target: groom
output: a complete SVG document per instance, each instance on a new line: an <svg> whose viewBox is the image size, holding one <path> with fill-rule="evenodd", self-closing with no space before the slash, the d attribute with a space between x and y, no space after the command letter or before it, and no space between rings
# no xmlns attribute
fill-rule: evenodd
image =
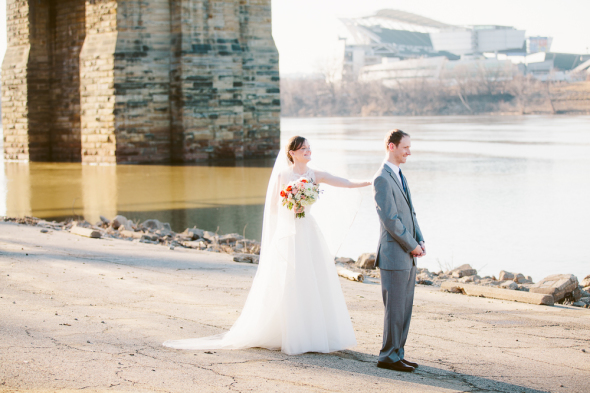
<svg viewBox="0 0 590 393"><path fill-rule="evenodd" d="M377 254L376 266L380 267L382 293L385 310L383 342L377 367L406 372L414 371L419 365L404 359L404 347L407 338L411 317L414 294L416 271L416 258L425 255L424 240L418 224L412 202L410 190L407 181L400 168L410 154L410 136L404 132L396 129L390 132L384 141L387 152L386 161L377 173L373 181L375 202L381 228Z"/></svg>

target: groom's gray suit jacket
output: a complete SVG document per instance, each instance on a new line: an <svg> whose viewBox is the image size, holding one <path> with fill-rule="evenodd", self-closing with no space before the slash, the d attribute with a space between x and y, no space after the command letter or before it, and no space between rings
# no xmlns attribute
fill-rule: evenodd
<svg viewBox="0 0 590 393"><path fill-rule="evenodd" d="M406 194L396 175L390 167L384 164L377 173L373 181L374 197L379 218L381 231L378 246L376 265L382 270L409 270L415 265L415 258L409 253L417 247L419 242L424 240L417 221L411 198L409 186Z"/></svg>

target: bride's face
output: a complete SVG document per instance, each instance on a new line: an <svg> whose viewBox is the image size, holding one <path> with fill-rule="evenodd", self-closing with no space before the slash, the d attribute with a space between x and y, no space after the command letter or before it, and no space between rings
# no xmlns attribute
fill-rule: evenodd
<svg viewBox="0 0 590 393"><path fill-rule="evenodd" d="M295 162L309 162L311 159L311 149L308 141L306 140L303 144L300 149L291 152L291 156L292 156Z"/></svg>

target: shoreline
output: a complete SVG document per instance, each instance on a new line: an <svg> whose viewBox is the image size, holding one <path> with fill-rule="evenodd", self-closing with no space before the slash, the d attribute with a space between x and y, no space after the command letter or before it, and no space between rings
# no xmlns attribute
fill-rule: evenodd
<svg viewBox="0 0 590 393"><path fill-rule="evenodd" d="M328 116L324 115L313 116L313 115L298 116L286 115L280 117L282 118L298 119L313 118L361 118L402 117L415 118L434 117L464 117L468 118L473 117L489 117L493 116L510 117L546 116L556 116L563 117L570 116L574 117L579 116L590 116L590 110L583 111L577 110L570 110L568 111L559 111L555 113L552 113L548 111L535 111L524 113L520 113L517 111L507 111L472 113L456 113L434 114L417 115L405 114L392 114L370 115L357 114L351 115L341 114Z"/></svg>
<svg viewBox="0 0 590 393"><path fill-rule="evenodd" d="M231 255L190 249L166 247L114 239L94 239L54 230L40 233L41 228L0 221L0 316L3 321L3 332L0 336L0 392L89 390L94 391L154 391L180 392L229 390L244 391L350 391L352 385L357 391L443 392L458 391L537 392L542 391L585 392L587 385L590 323L589 310L561 305L549 307L444 293L431 286L417 285L412 324L406 350L409 359L418 361L420 368L409 375L376 368L375 364L381 341L383 311L379 281L370 276L362 283L340 279L359 345L348 350L327 354L284 355L280 352L257 349L229 351L181 351L164 348L161 344L168 339L208 336L226 331L234 322L243 306L256 267L250 263L234 263Z"/></svg>
<svg viewBox="0 0 590 393"><path fill-rule="evenodd" d="M197 228L187 228L181 233L174 232L168 223L163 223L156 219L149 219L142 222L133 222L120 214L110 220L103 216L93 225L85 220L79 221L70 220L59 222L51 222L34 217L15 218L11 217L0 217L0 220L42 228L40 233L45 233L50 230L67 231L77 235L95 238L116 239L165 246L173 250L177 247L232 255L234 262L258 264L260 254L260 242L246 238L236 233L222 235ZM498 276L481 276L470 264L453 267L446 271L431 272L426 268L417 268L416 284L437 287L454 293L466 293L464 288L460 284L474 285L520 292L534 292L551 295L553 300L546 300L539 304L553 305L555 303L585 308L590 308L590 274L581 279L571 274L555 274L544 278L539 283L534 283L531 277L520 273L501 270ZM363 281L366 276L380 280L379 269L375 267L375 253L364 253L356 259L336 256L335 261L339 275L352 281ZM513 298L517 301L530 302L530 296L514 294L499 295L503 298ZM482 291L474 288L479 296L484 296ZM551 286L560 288L551 290ZM458 285L444 285L454 283ZM544 285L549 281L550 285Z"/></svg>

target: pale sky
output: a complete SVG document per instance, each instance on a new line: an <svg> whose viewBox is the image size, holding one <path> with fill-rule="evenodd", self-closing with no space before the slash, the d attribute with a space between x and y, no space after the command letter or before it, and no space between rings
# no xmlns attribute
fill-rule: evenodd
<svg viewBox="0 0 590 393"><path fill-rule="evenodd" d="M337 37L347 31L337 18L367 16L381 9L396 9L417 14L452 25L504 25L526 30L526 36L553 36L551 51L569 53L590 53L590 0L445 0L272 0L273 12L273 35L280 54L280 66L281 74L314 72L324 59L333 57L339 46Z"/></svg>
<svg viewBox="0 0 590 393"><path fill-rule="evenodd" d="M551 50L555 52L576 53L590 53L590 0L486 0L413 0L272 0L273 14L273 35L280 54L280 69L282 74L317 72L323 63L335 57L342 47L342 43L338 41L338 37L346 32L338 18L366 16L384 8L397 9L425 16L448 24L459 25L489 24L513 26L527 31L527 35L551 36L554 38ZM0 0L0 53L3 57L6 47L6 0Z"/></svg>

